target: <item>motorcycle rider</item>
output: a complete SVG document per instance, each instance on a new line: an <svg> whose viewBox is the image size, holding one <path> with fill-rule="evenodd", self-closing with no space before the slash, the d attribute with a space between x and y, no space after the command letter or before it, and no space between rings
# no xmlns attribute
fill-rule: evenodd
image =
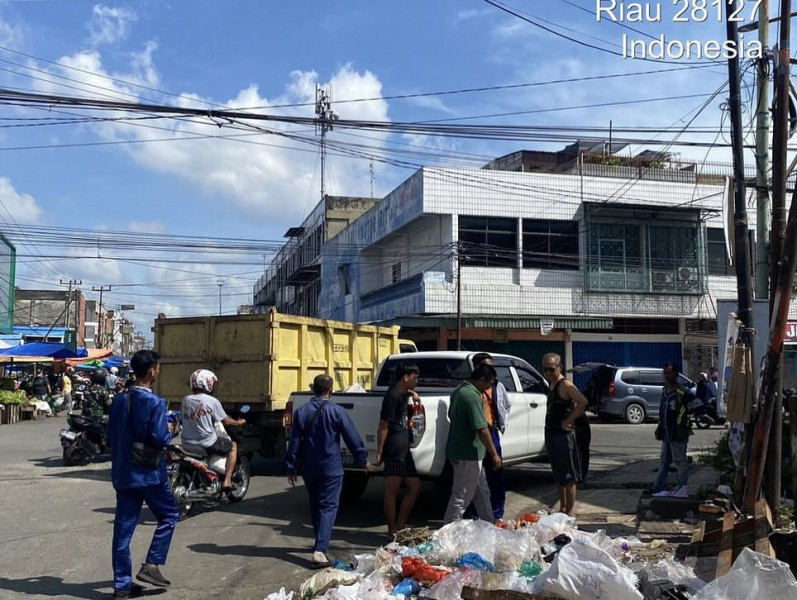
<svg viewBox="0 0 797 600"><path fill-rule="evenodd" d="M91 384L84 402L83 413L90 415L99 421L105 421L110 409L111 397L106 385L108 373L106 369L102 368L97 368L92 372L91 379Z"/></svg>
<svg viewBox="0 0 797 600"><path fill-rule="evenodd" d="M208 455L212 454L226 456L226 470L222 490L224 492L230 491L232 486L231 478L237 459L237 444L225 436L218 436L215 428L216 422L228 426L241 426L247 422L243 419L233 419L226 414L219 401L211 395L218 380L214 372L204 369L199 369L190 376L189 383L192 393L183 398L181 408L181 417L183 425L182 436L183 443L204 447Z"/></svg>
<svg viewBox="0 0 797 600"><path fill-rule="evenodd" d="M112 393L116 391L118 378L118 367L111 367L110 372L106 379L106 386L108 390Z"/></svg>

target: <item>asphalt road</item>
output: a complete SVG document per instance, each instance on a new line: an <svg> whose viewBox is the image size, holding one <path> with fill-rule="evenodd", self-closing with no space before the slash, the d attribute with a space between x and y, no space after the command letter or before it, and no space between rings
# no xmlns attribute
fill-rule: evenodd
<svg viewBox="0 0 797 600"><path fill-rule="evenodd" d="M0 503L0 600L42 598L108 598L111 591L110 545L115 501L108 462L97 462L85 467L63 467L58 432L65 424L64 417L0 426ZM167 565L162 569L174 586L160 595L165 600L219 598L260 600L282 586L296 586L309 576L308 561L313 536L306 493L301 485L291 490L276 463L255 459L250 493L243 502L233 505L225 503L203 509L178 525ZM386 542L381 503L383 481L374 477L360 502L341 506L330 554L344 558L370 551ZM654 425L593 424L592 472L608 471L636 460L658 457L658 444L653 438ZM507 469L508 517L553 504L556 495L547 463L530 463ZM413 515L413 525L440 526L446 498L441 498L429 482ZM143 559L154 528L153 518L146 510L133 542L134 566ZM697 431L690 443L690 451L710 446L721 430Z"/></svg>

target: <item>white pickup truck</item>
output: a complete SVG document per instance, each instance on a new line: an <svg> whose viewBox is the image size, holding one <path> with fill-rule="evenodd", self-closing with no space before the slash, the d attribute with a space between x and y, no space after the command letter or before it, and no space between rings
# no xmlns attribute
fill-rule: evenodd
<svg viewBox="0 0 797 600"><path fill-rule="evenodd" d="M448 411L450 395L460 382L470 377L472 352L438 351L390 355L382 364L373 390L369 392L346 392L333 394L332 401L346 409L365 443L370 461L375 462L377 450L377 432L383 396L392 382L396 367L401 364L415 364L421 373L416 390L421 398L421 406L415 411L411 410L414 438L412 453L419 475L425 478L439 478L446 472L446 446L449 427ZM548 386L541 374L523 360L509 355L491 354L498 378L506 387L512 407L502 439L503 463L510 466L545 455L544 428ZM354 468L352 456L342 447L346 475L344 479L344 496L347 500L359 497L365 489L368 479L363 470ZM293 411L310 400L313 394L302 392L291 394L286 410L286 426L289 427ZM378 475L383 470L379 467L372 470L371 474Z"/></svg>

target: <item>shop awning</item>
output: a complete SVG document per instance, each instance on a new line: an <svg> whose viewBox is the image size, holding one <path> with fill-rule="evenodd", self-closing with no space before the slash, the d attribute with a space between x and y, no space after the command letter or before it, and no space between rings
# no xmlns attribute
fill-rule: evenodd
<svg viewBox="0 0 797 600"><path fill-rule="evenodd" d="M54 359L79 358L81 353L73 351L63 344L57 343L45 343L34 343L24 344L0 350L0 357L12 357L16 358L43 357Z"/></svg>
<svg viewBox="0 0 797 600"><path fill-rule="evenodd" d="M541 318L522 316L477 316L470 315L462 317L462 328L528 329L540 330L541 320L553 320L555 329L559 330L563 329L597 331L613 329L613 320L609 318L601 318L545 317ZM437 315L401 317L379 322L378 325L400 325L404 327L422 328L431 327L445 327L452 329L457 327L457 319L455 315Z"/></svg>

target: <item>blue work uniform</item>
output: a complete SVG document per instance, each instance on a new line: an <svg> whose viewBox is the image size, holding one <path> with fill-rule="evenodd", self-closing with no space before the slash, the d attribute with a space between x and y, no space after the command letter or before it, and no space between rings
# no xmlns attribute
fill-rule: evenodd
<svg viewBox="0 0 797 600"><path fill-rule="evenodd" d="M132 582L132 568L130 543L139 519L142 503L146 503L158 521L145 563L153 565L165 564L171 541L178 518L179 512L169 487L165 460L155 469L131 464L129 458L133 442L144 442L162 448L169 444L172 438L167 426L165 401L145 387L136 387L116 397L111 406L107 429L111 449L112 471L112 480L117 500L113 534L112 557L114 576L114 589L121 590L130 589Z"/></svg>
<svg viewBox="0 0 797 600"><path fill-rule="evenodd" d="M340 448L341 435L347 447L359 464L364 465L367 461L367 453L363 442L345 409L325 398L314 397L311 401L294 412L290 440L285 461L288 474L301 474L309 496L312 522L315 534L314 551L327 552L338 509L344 473ZM317 410L321 410L314 422L310 423ZM301 473L297 473L297 458L301 467Z"/></svg>
<svg viewBox="0 0 797 600"><path fill-rule="evenodd" d="M701 400L697 398L694 392L679 384L675 389L669 389L665 386L662 391L659 413L659 422L656 432L656 437L661 440L661 447L658 476L654 484L654 493L662 491L666 488L670 465L675 462L677 473L677 484L679 488L687 485L688 477L688 464L687 451L688 439L691 434L691 421L690 412L697 410L702 406Z"/></svg>

